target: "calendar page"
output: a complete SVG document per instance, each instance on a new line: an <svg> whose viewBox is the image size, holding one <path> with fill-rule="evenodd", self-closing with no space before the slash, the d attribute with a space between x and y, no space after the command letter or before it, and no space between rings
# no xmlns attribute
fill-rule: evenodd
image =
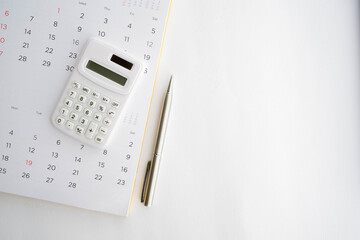
<svg viewBox="0 0 360 240"><path fill-rule="evenodd" d="M0 109L1 113L0 136L0 191L123 216L128 214L137 171L145 128L170 5L170 0L110 0L106 1L86 0L81 1L61 0L52 1L40 0L0 0ZM91 37L97 37L129 53L143 62L145 67L142 78L120 119L119 126L106 149L98 149L84 145L60 132L51 123L51 115L86 42Z"/></svg>

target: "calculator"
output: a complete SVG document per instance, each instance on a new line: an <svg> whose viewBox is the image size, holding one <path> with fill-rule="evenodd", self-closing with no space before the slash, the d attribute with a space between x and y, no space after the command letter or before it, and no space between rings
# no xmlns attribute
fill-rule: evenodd
<svg viewBox="0 0 360 240"><path fill-rule="evenodd" d="M108 144L123 111L129 99L134 91L135 86L141 76L143 69L142 63L134 58L99 39L91 38L87 43L80 59L77 65L74 69L56 106L51 119L56 128L84 144L96 147L101 148Z"/></svg>

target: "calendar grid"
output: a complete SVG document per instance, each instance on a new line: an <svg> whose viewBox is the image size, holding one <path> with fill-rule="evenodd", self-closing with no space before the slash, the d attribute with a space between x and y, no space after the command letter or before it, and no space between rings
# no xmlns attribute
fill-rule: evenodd
<svg viewBox="0 0 360 240"><path fill-rule="evenodd" d="M123 216L128 214L133 191L152 94L170 5L170 1L141 0L117 1L110 1L105 4L94 0L77 2L69 1L14 1L4 0L0 7L0 65L4 68L0 73L1 90L0 99L0 109L5 117L0 127L0 191ZM51 115L63 89L81 54L84 44L89 37L98 37L130 53L144 62L145 66L142 82L129 102L126 112L122 115L118 129L112 143L104 149L97 149L80 143L58 131L51 123Z"/></svg>

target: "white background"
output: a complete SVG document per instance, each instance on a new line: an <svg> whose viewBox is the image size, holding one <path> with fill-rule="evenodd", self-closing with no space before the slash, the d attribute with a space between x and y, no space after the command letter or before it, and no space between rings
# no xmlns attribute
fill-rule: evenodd
<svg viewBox="0 0 360 240"><path fill-rule="evenodd" d="M344 0L252 1L209 1L173 0L163 52L129 218L124 218L1 193L0 198L0 239L360 239L360 73L359 69L360 59L360 13L359 1ZM171 72L175 79L173 104L154 204L150 209L140 205L140 195L146 162L150 159L163 95Z"/></svg>

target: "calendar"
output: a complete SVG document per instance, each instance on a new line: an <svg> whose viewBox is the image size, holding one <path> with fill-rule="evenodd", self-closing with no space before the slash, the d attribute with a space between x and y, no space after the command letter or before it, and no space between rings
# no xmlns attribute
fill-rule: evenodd
<svg viewBox="0 0 360 240"><path fill-rule="evenodd" d="M52 1L40 0L0 0L0 109L1 113L0 136L0 192L19 195L122 216L128 215L138 166L148 113L159 61L171 0L110 0L106 1L86 0L81 1L61 0ZM51 115L87 40L92 37L99 38L134 56L144 63L141 83L128 101L126 110L121 116L120 122L110 144L103 148L95 148L79 142L57 130L51 123Z"/></svg>

